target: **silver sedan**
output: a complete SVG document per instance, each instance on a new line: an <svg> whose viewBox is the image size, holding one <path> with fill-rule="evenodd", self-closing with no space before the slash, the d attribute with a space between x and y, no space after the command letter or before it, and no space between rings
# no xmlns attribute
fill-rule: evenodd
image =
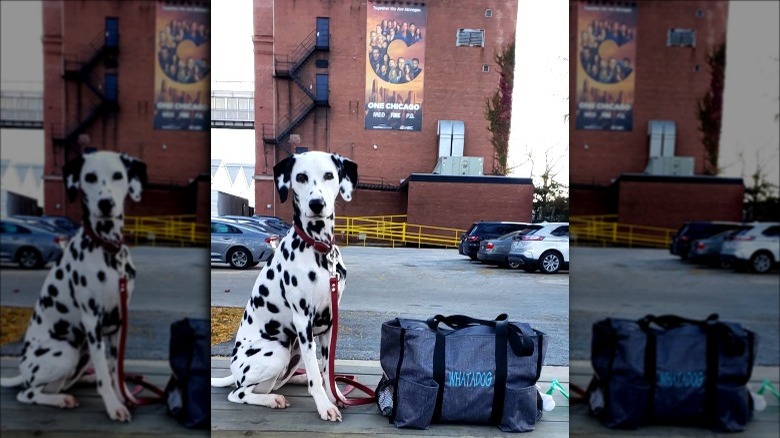
<svg viewBox="0 0 780 438"><path fill-rule="evenodd" d="M244 269L255 266L271 257L278 244L279 235L270 234L250 225L223 219L211 218L211 262L227 263L234 269Z"/></svg>

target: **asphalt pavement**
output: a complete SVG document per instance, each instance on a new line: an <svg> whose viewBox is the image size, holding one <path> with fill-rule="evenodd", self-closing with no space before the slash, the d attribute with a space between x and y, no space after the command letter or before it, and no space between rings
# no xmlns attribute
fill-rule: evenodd
<svg viewBox="0 0 780 438"><path fill-rule="evenodd" d="M434 315L465 314L472 317L493 319L500 313L507 313L511 320L527 322L551 337L546 360L547 365L568 365L568 347L569 275L564 271L554 275L534 274L500 268L472 261L455 250L341 246L341 252L348 271L347 283L340 306L339 359L378 360L381 323L397 317L426 319ZM213 264L212 268L211 306L245 307L252 286L263 265L244 271L233 270L224 265ZM226 342L211 349L213 355L229 355L232 348L232 342Z"/></svg>
<svg viewBox="0 0 780 438"><path fill-rule="evenodd" d="M776 270L766 274L739 273L729 269L718 269L683 261L662 249L639 249L572 247L570 310L571 329L570 360L590 360L592 323L607 317L628 318L640 318L650 314L674 314L696 319L704 319L711 313L718 313L722 320L737 322L759 334L757 364L777 366L780 362L780 276Z"/></svg>
<svg viewBox="0 0 780 438"><path fill-rule="evenodd" d="M129 310L129 327L126 357L136 359L168 359L170 324L185 317L210 319L210 313L208 300L209 268L208 250L204 248L176 248L139 246L130 248L137 273L136 283ZM4 264L0 267L0 306L33 307L38 297L42 285L51 265L45 269L23 270L14 265ZM21 342L0 346L0 355L18 355L21 349Z"/></svg>

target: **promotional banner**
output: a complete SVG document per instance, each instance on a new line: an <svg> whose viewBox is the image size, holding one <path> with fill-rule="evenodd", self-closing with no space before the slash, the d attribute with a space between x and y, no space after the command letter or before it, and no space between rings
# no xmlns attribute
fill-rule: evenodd
<svg viewBox="0 0 780 438"><path fill-rule="evenodd" d="M576 115L575 124L576 129L589 130L632 131L635 77L636 37L636 26L637 18L636 7L614 4L580 3L578 14Z"/></svg>
<svg viewBox="0 0 780 438"><path fill-rule="evenodd" d="M155 68L155 104L154 129L202 131L209 128L210 41L210 11L207 3L200 6L198 2L180 3L158 2L156 14Z"/></svg>
<svg viewBox="0 0 780 438"><path fill-rule="evenodd" d="M420 131L422 123L425 43L427 12L426 6L421 5L380 3L368 1L366 42L367 43L365 129L378 130L393 130Z"/></svg>

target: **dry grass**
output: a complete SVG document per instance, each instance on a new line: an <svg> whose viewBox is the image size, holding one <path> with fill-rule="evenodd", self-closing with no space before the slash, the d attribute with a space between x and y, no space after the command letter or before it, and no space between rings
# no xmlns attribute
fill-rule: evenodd
<svg viewBox="0 0 780 438"><path fill-rule="evenodd" d="M244 312L244 308L222 307L211 307L211 346L232 340L240 324Z"/></svg>
<svg viewBox="0 0 780 438"><path fill-rule="evenodd" d="M10 307L2 306L0 309L0 345L21 340L23 337L31 317L33 310L32 308L16 307Z"/></svg>

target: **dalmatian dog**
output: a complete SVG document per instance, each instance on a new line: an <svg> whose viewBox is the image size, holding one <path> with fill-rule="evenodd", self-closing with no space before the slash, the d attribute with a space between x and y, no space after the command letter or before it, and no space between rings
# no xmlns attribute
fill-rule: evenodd
<svg viewBox="0 0 780 438"><path fill-rule="evenodd" d="M358 180L357 163L335 154L313 151L291 156L279 162L274 168L274 177L281 203L292 195L294 216L292 227L261 271L255 282L238 330L232 356L230 377L212 378L211 384L218 387L235 386L228 396L230 402L267 406L271 408L284 408L290 405L284 396L271 393L289 382L306 384L314 400L320 417L327 421L341 421L341 414L335 403L342 399L339 389L334 395L329 385L323 385L323 374L328 380L334 372L327 364L332 333L330 277L338 276L338 299L344 291L346 271L339 249L334 243L334 207L338 195L349 202ZM317 360L315 337L321 345L322 368ZM292 376L301 363L305 366L306 375Z"/></svg>
<svg viewBox="0 0 780 438"><path fill-rule="evenodd" d="M125 404L135 402L123 398L117 373L118 337L121 325L119 279L126 275L128 299L133 290L135 271L128 248L123 244L124 200L128 194L133 201L140 201L142 188L146 181L146 164L124 154L101 151L80 156L64 166L64 177L69 201L74 202L80 192L83 209L83 226L69 242L61 258L47 275L25 335L18 376L1 379L2 387L23 386L16 397L19 402L74 409L79 403L72 395L63 392L79 381L94 381L110 418L117 421L130 421L131 415ZM89 365L95 370L94 375L83 374Z"/></svg>

